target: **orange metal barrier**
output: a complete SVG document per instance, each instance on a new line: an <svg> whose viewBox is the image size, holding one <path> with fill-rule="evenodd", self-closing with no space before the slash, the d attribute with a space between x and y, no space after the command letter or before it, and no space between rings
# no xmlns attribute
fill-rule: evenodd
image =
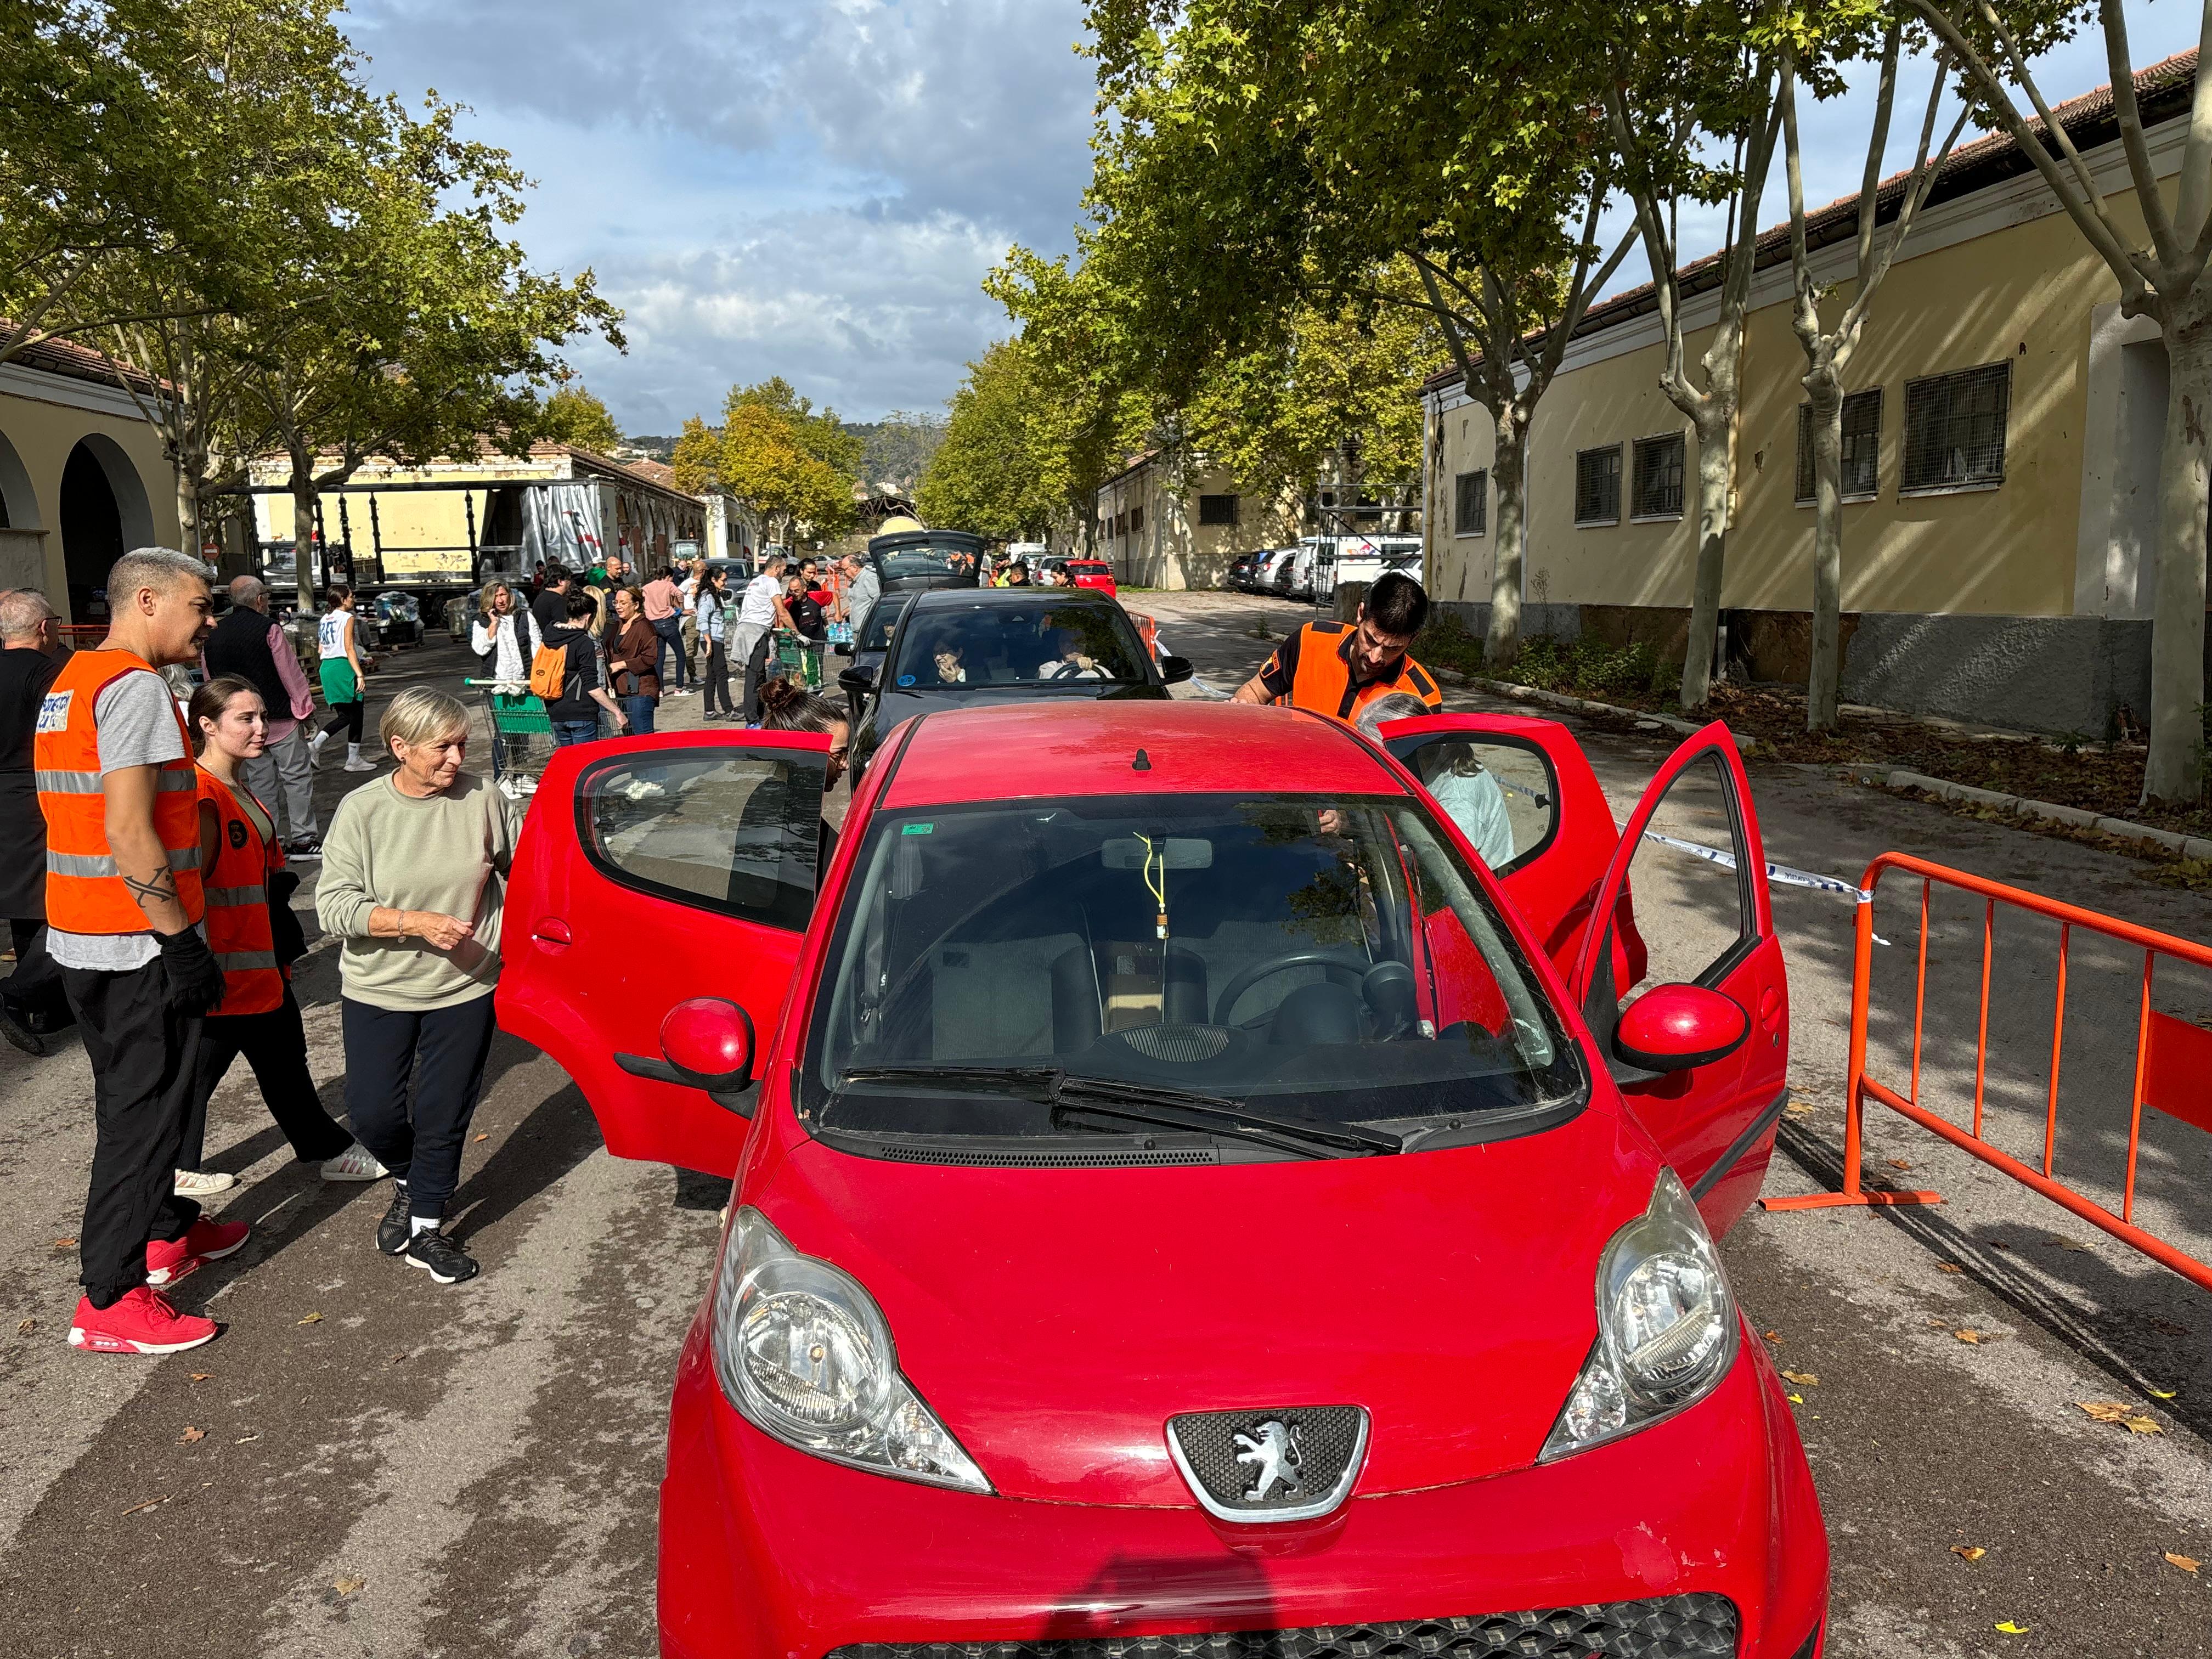
<svg viewBox="0 0 2212 1659"><path fill-rule="evenodd" d="M1149 655L1158 659L1158 620L1151 616L1129 613L1131 621L1135 623Z"/></svg>
<svg viewBox="0 0 2212 1659"><path fill-rule="evenodd" d="M1763 1200L1764 1208L1779 1212L1844 1206L1917 1205L1942 1202L1937 1192L1867 1189L1861 1170L1864 1103L1871 1097L2208 1290L2212 1290L2212 1267L2133 1224L2136 1162L2146 1106L2212 1133L2212 1033L2152 1008L2153 976L2161 957L2212 969L2212 948L1899 853L1885 853L1871 862L1859 885L1871 893L1885 872L1896 869L1921 878L1920 927L1910 1084L1905 1095L1867 1074L1868 1017L1874 932L1872 903L1857 904L1842 1192ZM2053 1172L2069 944L2075 929L2099 934L2144 953L2123 1203L2118 1215L2059 1182ZM2043 1155L2039 1169L2008 1156L1981 1138L1988 1055L1990 966L1998 904L2058 921L2060 931ZM1929 897L1936 884L1984 898L1979 1012L1972 1130L1963 1130L1920 1105L1920 1080L1926 995Z"/></svg>

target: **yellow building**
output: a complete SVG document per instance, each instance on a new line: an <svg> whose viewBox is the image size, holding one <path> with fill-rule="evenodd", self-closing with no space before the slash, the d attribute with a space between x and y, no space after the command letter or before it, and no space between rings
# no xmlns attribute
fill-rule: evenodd
<svg viewBox="0 0 2212 1659"><path fill-rule="evenodd" d="M1243 551L1288 545L1307 533L1382 533L1419 529L1419 509L1401 500L1402 492L1378 492L1339 482L1333 461L1309 501L1289 490L1277 495L1252 492L1227 471L1201 459L1182 459L1163 451L1146 451L1098 487L1095 498L1096 527L1092 554L1112 562L1118 583L1172 589L1221 587L1231 562ZM1079 531L1070 549L1054 545L1054 555L1081 550Z"/></svg>
<svg viewBox="0 0 2212 1659"><path fill-rule="evenodd" d="M143 545L177 545L176 488L157 430L143 419L118 377L128 376L142 398L155 395L153 382L94 352L59 339L33 344L0 368L0 588L36 587L72 623L90 626L106 617L101 594L107 569L124 551Z"/></svg>
<svg viewBox="0 0 2212 1659"><path fill-rule="evenodd" d="M2159 463L2166 392L2166 354L2154 322L2120 316L2117 282L2012 142L1999 135L1963 148L1951 157L1878 296L1847 378L1843 574L1844 700L2038 729L2102 734L2123 708L2147 714ZM1539 406L1529 433L1523 634L1655 638L1680 656L1696 555L1696 436L1658 386L1663 340L1647 287L1593 307ZM1761 237L1743 351L1735 499L1722 605L1733 672L1802 682L1809 640L1813 515L1808 441L1799 432L1805 358L1790 325L1792 281L1786 224ZM1427 386L1425 569L1432 592L1482 629L1491 588L1494 424L1451 376ZM2191 52L2137 76L2149 150L2169 194L2179 167L2197 58ZM2107 89L2057 112L2103 185L2116 220L2141 234ZM1832 317L1852 294L1856 197L1810 216L1814 268ZM1684 270L1686 356L1693 364L1711 338L1717 271L1703 261Z"/></svg>

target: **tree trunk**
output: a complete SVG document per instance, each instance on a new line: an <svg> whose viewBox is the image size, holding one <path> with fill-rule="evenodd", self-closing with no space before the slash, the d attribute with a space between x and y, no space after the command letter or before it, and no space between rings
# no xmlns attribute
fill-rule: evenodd
<svg viewBox="0 0 2212 1659"><path fill-rule="evenodd" d="M1807 702L1807 730L1831 732L1838 724L1840 660L1840 564L1842 541L1840 470L1843 390L1839 377L1831 369L1815 368L1806 376L1809 401L1815 504L1811 646Z"/></svg>
<svg viewBox="0 0 2212 1659"><path fill-rule="evenodd" d="M181 550L195 558L202 557L200 480L204 470L204 458L190 454L179 454L175 464L179 531Z"/></svg>
<svg viewBox="0 0 2212 1659"><path fill-rule="evenodd" d="M1699 449L1698 471L1699 538L1686 654L1679 692L1680 705L1686 710L1700 709L1709 699L1714 672L1714 653L1724 570L1725 541L1729 514L1731 397L1724 406L1718 398L1707 398L1694 418Z"/></svg>
<svg viewBox="0 0 2212 1659"><path fill-rule="evenodd" d="M294 535L295 562L296 611L302 616L316 613L314 580L314 525L318 493L310 477L296 469L290 482L294 509Z"/></svg>
<svg viewBox="0 0 2212 1659"><path fill-rule="evenodd" d="M2212 483L2208 478L2207 426L2212 422L2212 315L2204 315L2181 330L2168 329L2169 391L2160 469L2160 522L2152 652L2150 735L2143 792L2144 803L2185 806L2197 802L2203 785L2206 738L2204 657L2207 581L2207 514Z"/></svg>
<svg viewBox="0 0 2212 1659"><path fill-rule="evenodd" d="M1484 648L1485 670L1499 673L1511 667L1518 657L1522 607L1525 551L1525 427L1519 410L1507 402L1494 420L1497 435L1492 466L1497 493L1497 520L1494 528L1492 603Z"/></svg>

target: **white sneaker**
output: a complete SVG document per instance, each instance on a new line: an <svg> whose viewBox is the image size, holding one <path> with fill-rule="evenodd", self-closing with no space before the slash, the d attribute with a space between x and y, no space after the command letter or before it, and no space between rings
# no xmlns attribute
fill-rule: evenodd
<svg viewBox="0 0 2212 1659"><path fill-rule="evenodd" d="M349 758L344 763L342 769L348 772L373 772L378 769L376 763L364 757L361 758Z"/></svg>
<svg viewBox="0 0 2212 1659"><path fill-rule="evenodd" d="M338 1155L322 1162L319 1167L320 1178L326 1182L372 1182L386 1177L390 1171L367 1149L356 1140Z"/></svg>
<svg viewBox="0 0 2212 1659"><path fill-rule="evenodd" d="M230 1172L179 1170L174 1172L173 1194L178 1196L195 1199L228 1190L236 1185L236 1176Z"/></svg>

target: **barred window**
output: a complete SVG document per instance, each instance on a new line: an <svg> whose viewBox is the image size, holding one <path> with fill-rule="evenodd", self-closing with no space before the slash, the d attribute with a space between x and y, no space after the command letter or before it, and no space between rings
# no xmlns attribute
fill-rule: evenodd
<svg viewBox="0 0 2212 1659"><path fill-rule="evenodd" d="M1686 441L1683 433L1680 432L1638 440L1633 447L1632 514L1637 519L1680 517L1683 513Z"/></svg>
<svg viewBox="0 0 2212 1659"><path fill-rule="evenodd" d="M1198 498L1200 526L1236 526L1238 521L1238 496L1234 494L1201 494Z"/></svg>
<svg viewBox="0 0 2212 1659"><path fill-rule="evenodd" d="M1116 538L1121 538L1127 532L1128 524L1128 514L1125 512L1116 514L1113 520L1112 534Z"/></svg>
<svg viewBox="0 0 2212 1659"><path fill-rule="evenodd" d="M1846 395L1843 404L1841 493L1844 500L1870 500L1879 494L1879 442L1882 397L1879 387ZM1813 502L1815 492L1812 447L1812 412L1809 402L1799 406L1796 488L1795 500L1799 505Z"/></svg>
<svg viewBox="0 0 2212 1659"><path fill-rule="evenodd" d="M1578 526L1618 524L1620 516L1621 448L1618 444L1607 447L1578 452L1576 459L1575 507L1574 521Z"/></svg>
<svg viewBox="0 0 2212 1659"><path fill-rule="evenodd" d="M1128 517L1129 532L1133 535L1142 533L1144 526L1144 506L1139 502L1130 508Z"/></svg>
<svg viewBox="0 0 2212 1659"><path fill-rule="evenodd" d="M1985 367L1907 382L1901 489L1907 492L2002 481L2011 363L2008 361Z"/></svg>
<svg viewBox="0 0 2212 1659"><path fill-rule="evenodd" d="M1455 534L1460 536L1481 536L1486 532L1488 475L1486 469L1458 473L1455 478Z"/></svg>

